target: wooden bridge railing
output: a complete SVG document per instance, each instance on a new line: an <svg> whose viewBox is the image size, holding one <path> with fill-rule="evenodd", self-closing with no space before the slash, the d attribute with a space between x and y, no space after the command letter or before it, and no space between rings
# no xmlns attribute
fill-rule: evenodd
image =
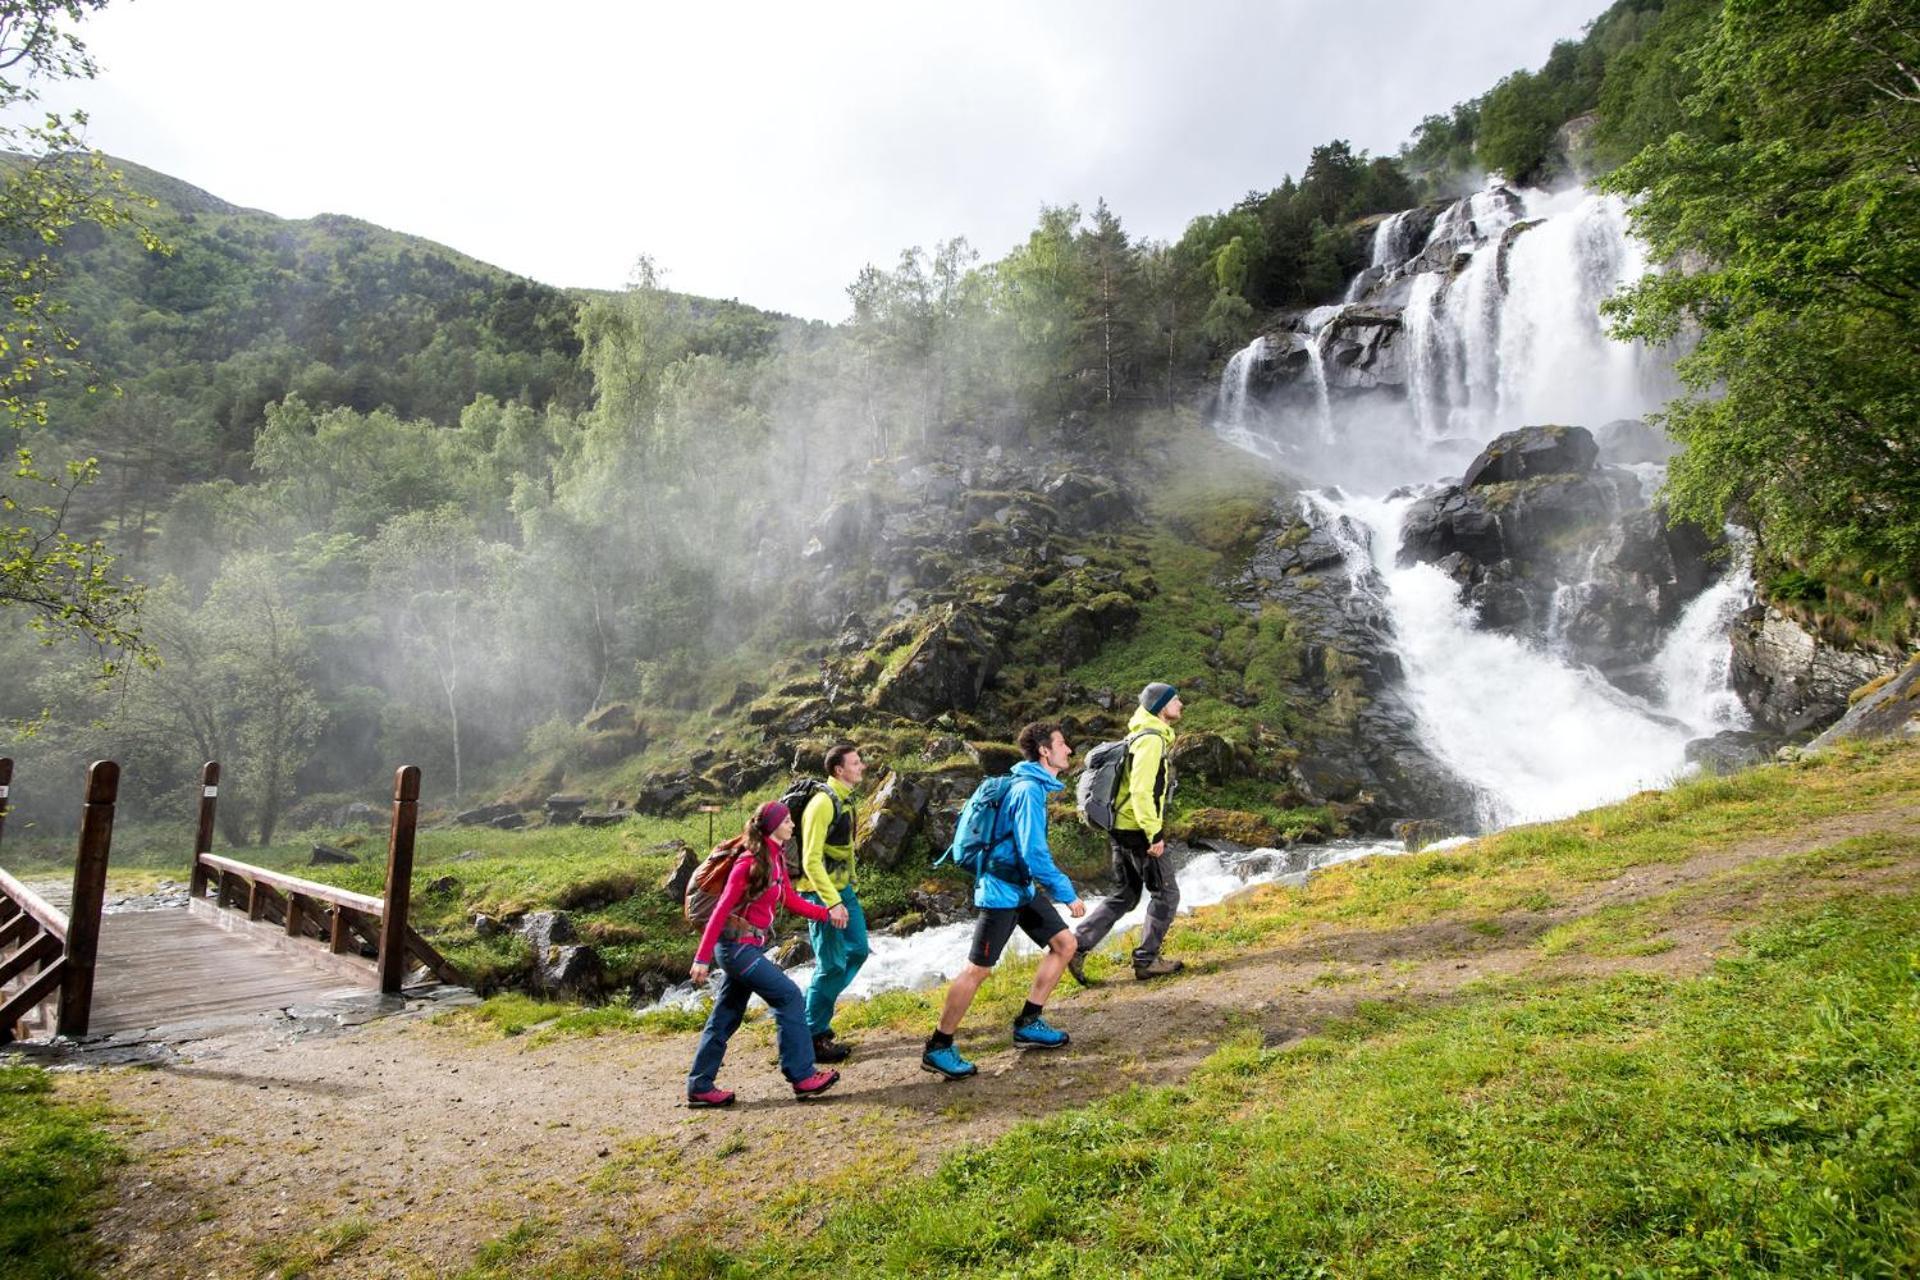
<svg viewBox="0 0 1920 1280"><path fill-rule="evenodd" d="M247 929L265 938L295 946L356 979L365 979L370 968L383 992L396 995L402 988L410 959L418 960L444 982L463 982L459 972L410 926L408 916L420 780L418 766L403 766L396 773L384 896L374 897L210 853L220 773L218 762L208 762L202 770L199 818L190 887L190 909L225 927ZM362 955L368 950L376 957L371 967Z"/></svg>
<svg viewBox="0 0 1920 1280"><path fill-rule="evenodd" d="M90 765L69 909L65 914L0 868L0 1044L20 1037L23 1022L39 1007L57 998L56 1034L82 1036L88 1028L105 885L119 775L119 765L109 760ZM0 831L3 835L13 771L13 760L0 757ZM25 982L9 995L6 987L25 978Z"/></svg>

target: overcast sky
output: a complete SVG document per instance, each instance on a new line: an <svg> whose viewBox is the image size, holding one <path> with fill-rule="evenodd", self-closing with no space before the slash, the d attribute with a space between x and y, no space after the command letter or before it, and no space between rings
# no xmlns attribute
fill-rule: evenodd
<svg viewBox="0 0 1920 1280"><path fill-rule="evenodd" d="M92 145L196 184L223 198L292 218L337 211L440 241L482 259L557 285L618 287L641 252L655 256L672 287L829 320L845 317L844 287L865 262L891 263L901 248L962 234L991 259L1025 236L1041 203L1109 201L1135 234L1175 237L1188 219L1301 171L1311 145L1339 136L1376 153L1395 151L1421 116L1481 92L1514 67L1538 67L1556 38L1577 36L1606 0L1274 0L1270 3L1157 2L695 4L161 0L119 0L80 28L104 69L100 79L48 99L90 110Z"/></svg>

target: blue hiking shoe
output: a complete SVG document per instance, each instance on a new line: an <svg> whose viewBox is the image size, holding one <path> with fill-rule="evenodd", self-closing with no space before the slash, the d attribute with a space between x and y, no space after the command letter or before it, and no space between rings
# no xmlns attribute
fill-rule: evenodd
<svg viewBox="0 0 1920 1280"><path fill-rule="evenodd" d="M921 1060L922 1069L942 1076L950 1081L968 1078L977 1073L977 1066L963 1057L953 1045L942 1048L924 1050Z"/></svg>
<svg viewBox="0 0 1920 1280"><path fill-rule="evenodd" d="M1038 1049L1058 1049L1070 1044L1070 1036L1065 1032L1052 1027L1041 1017L1036 1017L1023 1024L1016 1023L1012 1037L1015 1047Z"/></svg>

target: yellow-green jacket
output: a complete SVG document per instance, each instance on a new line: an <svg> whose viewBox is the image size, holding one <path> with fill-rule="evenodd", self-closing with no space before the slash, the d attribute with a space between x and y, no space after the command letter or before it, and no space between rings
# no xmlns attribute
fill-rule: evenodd
<svg viewBox="0 0 1920 1280"><path fill-rule="evenodd" d="M853 790L836 778L828 777L827 784L847 816L846 844L828 844L829 831L834 819L834 799L823 793L817 793L809 800L801 820L802 836L801 862L802 874L796 888L803 892L813 892L829 908L839 905L842 889L853 883L855 876Z"/></svg>
<svg viewBox="0 0 1920 1280"><path fill-rule="evenodd" d="M1126 787L1115 812L1114 829L1143 831L1150 844L1159 839L1166 819L1166 803L1171 781L1171 767L1166 761L1174 740L1173 730L1165 720L1142 707L1135 710L1128 726L1128 736L1139 734L1130 748Z"/></svg>

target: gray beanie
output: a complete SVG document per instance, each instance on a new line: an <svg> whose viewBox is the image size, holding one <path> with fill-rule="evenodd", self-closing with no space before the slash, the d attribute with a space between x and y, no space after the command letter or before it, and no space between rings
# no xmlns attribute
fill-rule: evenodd
<svg viewBox="0 0 1920 1280"><path fill-rule="evenodd" d="M1153 714L1158 715L1168 704L1178 696L1178 692L1173 685L1161 682L1153 682L1145 686L1139 697L1140 706Z"/></svg>

